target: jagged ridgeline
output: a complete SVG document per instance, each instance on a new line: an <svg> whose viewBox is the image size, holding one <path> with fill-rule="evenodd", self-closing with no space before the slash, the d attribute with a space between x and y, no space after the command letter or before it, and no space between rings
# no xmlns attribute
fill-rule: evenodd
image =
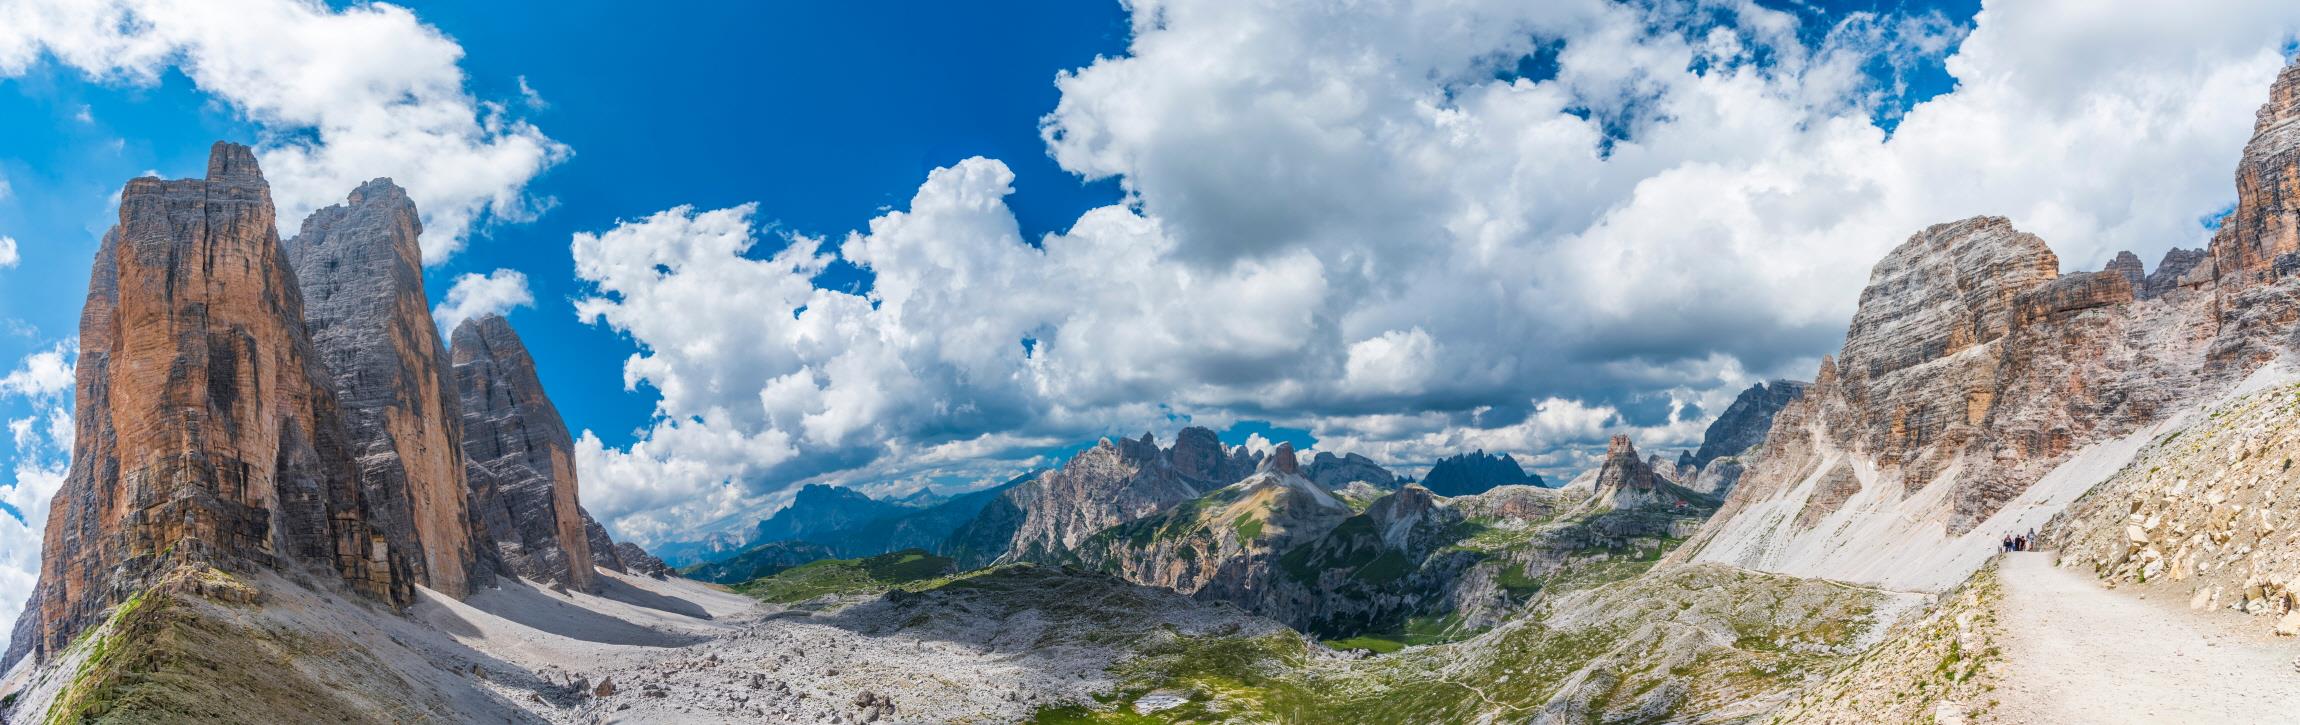
<svg viewBox="0 0 2300 725"><path fill-rule="evenodd" d="M584 589L594 586L593 563L628 569L615 545L596 555L578 502L569 437L537 384L531 360L500 317L465 323L452 366L423 290L418 213L404 191L386 178L365 183L340 204L316 211L291 241L280 241L268 186L248 147L218 142L202 180L131 180L121 194L119 218L98 253L82 318L73 464L48 519L40 582L16 629L5 664L51 658L125 603L228 587L219 582L269 570L322 589L341 587L384 606L402 608L417 600L417 586L460 598L492 583L498 572Z"/></svg>
<svg viewBox="0 0 2300 725"><path fill-rule="evenodd" d="M791 507L737 534L669 549L675 562L725 588L665 575L663 562L611 538L580 506L569 436L518 337L500 317L465 322L444 346L423 304L414 209L389 181L366 184L281 244L263 181L247 148L219 143L205 180L131 182L96 266L83 319L74 464L49 520L41 582L11 642L40 666L0 671L0 715L60 721L967 722L1795 722L2094 721L2066 713L2172 668L2197 675L2147 695L2172 720L2273 721L2300 706L2300 690L2272 685L2222 695L2290 667L2290 652L2266 632L2300 633L2300 375L2290 363L2300 310L2300 64L2274 85L2236 173L2238 202L2204 250L2174 250L2152 269L2127 253L2097 271L2067 273L2046 243L2003 218L1979 217L1921 229L1875 265L1840 350L1806 383L1771 381L1746 390L1691 450L1667 457L1618 436L1589 470L1550 489L1505 454L1456 456L1416 484L1357 454L1224 446L1210 429L1100 441L1055 467L974 492L874 498L834 485L798 489ZM2107 650L2123 637L2215 645L2204 657L2090 657L2047 651L2072 640ZM2096 586L2097 580L2250 619L2260 642L2220 637L2220 624ZM2079 691L2032 678L2037 662L2142 675ZM2008 535L2033 530L2058 553L2000 555Z"/></svg>

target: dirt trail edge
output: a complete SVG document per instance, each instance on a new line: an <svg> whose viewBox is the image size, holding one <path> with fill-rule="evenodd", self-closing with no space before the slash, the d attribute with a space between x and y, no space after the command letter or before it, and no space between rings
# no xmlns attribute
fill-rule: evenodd
<svg viewBox="0 0 2300 725"><path fill-rule="evenodd" d="M2288 723L2300 715L2300 671L2294 670L2300 643L2274 640L2241 627L2250 623L2224 614L2194 613L2160 595L2154 600L2131 592L2107 590L2082 572L2053 567L2051 552L2009 553L2000 570L2005 598L2001 601L2006 650L1997 718L2007 722L2159 723L2180 722L2243 723Z"/></svg>

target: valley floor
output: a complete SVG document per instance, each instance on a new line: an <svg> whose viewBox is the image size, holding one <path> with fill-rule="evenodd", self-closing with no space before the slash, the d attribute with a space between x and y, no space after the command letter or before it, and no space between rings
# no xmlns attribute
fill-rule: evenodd
<svg viewBox="0 0 2300 725"><path fill-rule="evenodd" d="M2300 645L2271 639L2247 618L2189 611L2183 602L2106 589L2085 573L2053 566L2051 553L2009 553L1998 571L2004 594L2000 606L2005 654L1993 720L2018 723L2290 723L2300 710L2300 672L2294 668Z"/></svg>

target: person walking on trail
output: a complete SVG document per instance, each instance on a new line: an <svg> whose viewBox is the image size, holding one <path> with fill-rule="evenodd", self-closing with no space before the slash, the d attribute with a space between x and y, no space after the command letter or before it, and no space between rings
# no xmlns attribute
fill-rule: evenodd
<svg viewBox="0 0 2300 725"><path fill-rule="evenodd" d="M2012 552L2014 543L2012 534L2006 534L2001 541L2001 551L2006 552Z"/></svg>
<svg viewBox="0 0 2300 725"><path fill-rule="evenodd" d="M2036 534L2035 530L2033 528L2029 530L2025 539L2030 549L2034 550Z"/></svg>

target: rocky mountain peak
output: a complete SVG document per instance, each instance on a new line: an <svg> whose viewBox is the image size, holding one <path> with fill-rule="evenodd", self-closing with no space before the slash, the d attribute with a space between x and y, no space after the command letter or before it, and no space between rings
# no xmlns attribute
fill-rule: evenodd
<svg viewBox="0 0 2300 725"><path fill-rule="evenodd" d="M1617 509L1637 508L1653 506L1679 506L1697 502L1705 498L1669 480L1640 456L1627 435L1615 435L1610 439L1607 453L1595 477L1593 503Z"/></svg>
<svg viewBox="0 0 2300 725"><path fill-rule="evenodd" d="M1607 461L1611 463L1613 459L1626 457L1631 460L1635 459L1636 451L1632 441L1628 435L1616 434L1610 438L1606 454Z"/></svg>
<svg viewBox="0 0 2300 725"><path fill-rule="evenodd" d="M470 463L468 475L479 517L507 567L519 575L588 590L596 585L595 558L579 501L573 439L540 383L531 354L505 318L491 314L462 322L453 332L451 353L463 419L463 449Z"/></svg>
<svg viewBox="0 0 2300 725"><path fill-rule="evenodd" d="M1300 475L1300 469L1294 449L1290 442L1281 442L1276 446L1268 460L1264 462L1264 469L1288 475Z"/></svg>
<svg viewBox="0 0 2300 725"><path fill-rule="evenodd" d="M72 468L51 506L41 578L24 616L38 620L11 651L45 658L99 619L107 609L185 565L287 566L337 572L353 589L396 605L412 601L414 579L408 554L372 525L338 402L303 322L303 300L279 239L267 184L250 149L220 142L213 147L205 180L132 179L121 194L118 225L100 249L83 314Z"/></svg>
<svg viewBox="0 0 2300 725"><path fill-rule="evenodd" d="M250 147L226 141L218 141L212 145L206 169L206 182L211 185L221 185L232 188L244 188L261 187L268 193L268 183L264 177L259 164Z"/></svg>
<svg viewBox="0 0 2300 725"><path fill-rule="evenodd" d="M2300 271L2300 259L2291 256L2300 249L2300 209L2295 209L2296 192L2288 181L2300 177L2300 107L2300 62L2286 67L2270 89L2268 98L2258 111L2255 132L2240 157L2236 174L2237 202L2232 212L2222 220L2210 247L2216 277L2224 307L2244 306L2238 299L2246 290Z"/></svg>
<svg viewBox="0 0 2300 725"><path fill-rule="evenodd" d="M1396 476L1369 458L1354 452L1338 456L1329 452L1319 451L1307 465L1302 467L1304 477L1330 490L1341 490L1353 483L1361 482L1379 489L1391 489L1396 487Z"/></svg>
<svg viewBox="0 0 2300 725"><path fill-rule="evenodd" d="M2287 125L2300 118L2300 62L2294 62L2285 67L2270 87L2268 100L2257 110L2255 130L2256 135Z"/></svg>
<svg viewBox="0 0 2300 725"><path fill-rule="evenodd" d="M462 596L488 578L477 542L485 536L470 513L462 440L460 404L446 350L428 306L421 265L420 216L406 193L387 178L361 184L343 203L316 210L286 247L305 301L304 321L343 407L360 471L360 481L379 527L397 548L408 551L421 582L451 596Z"/></svg>
<svg viewBox="0 0 2300 725"><path fill-rule="evenodd" d="M1545 485L1539 476L1525 472L1520 465L1510 454L1490 455L1481 449L1473 452L1438 459L1421 481L1422 485L1437 495L1449 497L1476 495L1500 486L1511 485Z"/></svg>
<svg viewBox="0 0 2300 725"><path fill-rule="evenodd" d="M1225 449L1214 432L1206 428L1193 426L1182 429L1178 434L1174 445L1168 454L1177 470L1185 475L1207 480L1222 478L1227 459Z"/></svg>
<svg viewBox="0 0 2300 725"><path fill-rule="evenodd" d="M1804 394L1808 384L1788 379L1756 384L1745 390L1708 426L1698 449L1682 461L1697 470L1722 457L1738 455L1763 441L1771 428L1774 418L1781 409Z"/></svg>
<svg viewBox="0 0 2300 725"><path fill-rule="evenodd" d="M2131 286L2138 288L2142 285L2145 278L2145 268L2138 256L2129 251L2120 251L2105 267L2103 271L2117 274L2126 278Z"/></svg>

